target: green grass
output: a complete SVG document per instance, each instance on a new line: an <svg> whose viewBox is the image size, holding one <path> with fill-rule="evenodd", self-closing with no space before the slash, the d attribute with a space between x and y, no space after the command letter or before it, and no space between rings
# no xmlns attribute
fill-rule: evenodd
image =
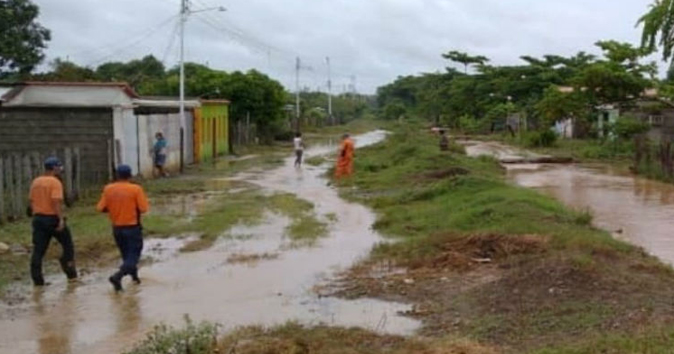
<svg viewBox="0 0 674 354"><path fill-rule="evenodd" d="M308 127L304 129L305 134L310 137L320 136L327 137L338 137L345 133L348 133L352 135L362 134L385 127L388 123L384 121L373 119L358 119L343 125L320 127Z"/></svg>
<svg viewBox="0 0 674 354"><path fill-rule="evenodd" d="M268 205L271 211L287 216L291 219L291 223L286 227L285 232L288 237L298 245L310 245L320 238L326 236L328 231L326 223L318 219L315 213L313 204L307 201L299 199L291 194L277 194L270 197Z"/></svg>
<svg viewBox="0 0 674 354"><path fill-rule="evenodd" d="M475 235L504 235L516 241L520 236L539 239L543 248L540 252L508 255L508 245L493 243L478 251L507 253L503 259L496 253L490 256L507 270L499 281L479 287L453 299L419 294L424 302L436 302L439 312L451 317L459 316L468 323L459 330L460 334L494 345L512 348L508 352L518 352L550 343L558 347L599 337L608 333L605 328L613 321L631 324L622 326L619 332L625 335L636 329L629 319L631 311L651 308L654 318L674 318L664 308L654 304L667 300L668 292L674 288L674 277L672 269L633 246L615 239L607 232L593 228L589 212L571 210L552 198L505 182L503 169L491 158L474 159L457 152L443 153L438 150L435 140L417 128L397 127L394 135L381 144L358 150L354 175L340 192L347 198L369 204L380 215L374 227L385 235L401 241L376 247L370 260L392 260L400 266L434 268L432 261L438 259L455 259L455 253L447 253L456 243ZM548 293L560 281L575 290L557 299ZM448 330L426 327L424 334L436 334ZM438 278L448 269L440 267L436 270ZM437 318L429 324L441 326L443 322ZM518 297L520 293L526 293L523 300Z"/></svg>
<svg viewBox="0 0 674 354"><path fill-rule="evenodd" d="M319 166L327 162L327 160L325 156L312 156L314 157L307 158L304 162L309 165L314 166Z"/></svg>
<svg viewBox="0 0 674 354"><path fill-rule="evenodd" d="M176 328L165 325L160 325L156 326L143 342L139 343L136 347L124 354L154 354L177 353L206 354L216 353L216 347L218 330L218 326L209 323L205 323L194 324L187 315L185 318L186 324L183 328Z"/></svg>
<svg viewBox="0 0 674 354"><path fill-rule="evenodd" d="M597 353L618 354L640 354L644 353L653 354L672 354L674 346L674 329L670 328L666 329L662 328L648 328L639 333L627 335L622 334L607 335L594 338L570 345L553 348L546 348L530 352L533 354L593 354Z"/></svg>
<svg viewBox="0 0 674 354"><path fill-rule="evenodd" d="M573 248L591 251L597 248L609 248L628 253L633 248L615 240L607 233L588 227L591 219L587 212L570 210L554 199L530 190L513 186L505 182L502 169L493 159L485 158L474 159L459 153L443 153L438 150L434 140L416 130L399 130L394 137L381 144L359 150L355 165L356 174L350 182L359 189L347 189L342 192L346 197L367 203L375 208L381 215L375 227L387 235L415 241L434 233L500 233L520 235L533 234L553 235L553 244L558 248Z"/></svg>
<svg viewBox="0 0 674 354"><path fill-rule="evenodd" d="M500 136L490 136L480 137L483 139L493 140L497 139L503 142L543 154L565 157L571 157L578 161L585 162L606 162L623 163L632 162L634 155L634 142L622 140L612 141L607 141L596 139L559 139L550 147L544 147L532 148L519 139L504 135Z"/></svg>

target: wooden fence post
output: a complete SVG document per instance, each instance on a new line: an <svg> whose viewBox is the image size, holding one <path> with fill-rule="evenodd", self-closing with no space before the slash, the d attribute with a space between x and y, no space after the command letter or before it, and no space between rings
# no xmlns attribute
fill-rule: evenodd
<svg viewBox="0 0 674 354"><path fill-rule="evenodd" d="M79 147L75 147L73 151L74 153L74 174L75 190L75 194L76 198L79 198L81 191L81 168L80 161L81 163L80 149Z"/></svg>
<svg viewBox="0 0 674 354"><path fill-rule="evenodd" d="M13 157L14 163L16 188L15 189L15 213L16 217L20 217L24 210L23 180L22 167L22 160L19 154L15 154Z"/></svg>
<svg viewBox="0 0 674 354"><path fill-rule="evenodd" d="M5 189L4 184L5 186L4 180L5 182L4 174L5 176L4 160L2 156L0 154L0 224L2 224L5 220L6 222L5 204L6 200L5 199L5 195L4 191Z"/></svg>
<svg viewBox="0 0 674 354"><path fill-rule="evenodd" d="M26 154L22 159L25 179L27 182L27 188L24 190L27 192L29 191L31 182L33 178L33 167L32 169L30 154Z"/></svg>
<svg viewBox="0 0 674 354"><path fill-rule="evenodd" d="M15 201L14 196L15 198L14 186L15 188L14 180L12 160L10 154L4 158L5 162L4 164L6 175L5 173L6 193L7 202L8 200L6 211L7 218L10 219L15 216Z"/></svg>
<svg viewBox="0 0 674 354"><path fill-rule="evenodd" d="M65 187L67 202L69 206L73 200L73 189L72 156L72 152L71 148L64 148L64 171Z"/></svg>
<svg viewBox="0 0 674 354"><path fill-rule="evenodd" d="M107 142L108 152L108 180L112 181L114 178L115 163L114 158L114 154L113 149L114 149L112 140L108 138ZM100 181L95 181L98 182L102 182Z"/></svg>

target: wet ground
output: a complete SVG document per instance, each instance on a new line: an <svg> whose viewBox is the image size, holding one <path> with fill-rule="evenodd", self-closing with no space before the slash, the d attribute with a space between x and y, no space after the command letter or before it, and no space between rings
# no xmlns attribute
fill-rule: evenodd
<svg viewBox="0 0 674 354"><path fill-rule="evenodd" d="M208 250L185 254L175 252L186 240L151 241L149 256L159 261L140 269L144 282L140 287L126 284L127 290L121 294L114 294L105 278L113 269L87 276L81 285L68 285L59 277L54 278L55 284L43 291L35 291L31 299L23 304L0 309L0 353L26 354L117 353L129 348L158 323L181 325L186 314L196 321L207 320L222 324L225 330L244 325L272 325L294 320L310 324L324 323L349 326L354 325L386 333L409 334L419 327L417 322L396 314L410 310L408 306L374 300L350 301L319 297L312 289L367 254L380 237L371 228L376 216L367 207L343 201L322 176L328 167L293 168L293 158L288 158L283 166L275 170L243 174L238 177L272 192L292 193L315 204L318 216L337 215L336 220L331 223L329 237L322 239L313 247L292 247L283 232L290 220L270 213L265 222L253 227L238 226L229 231L233 238L221 241ZM357 147L380 142L386 134L379 131L356 137ZM331 152L335 146L317 146L306 152L307 157ZM238 257L248 258L253 261L231 262Z"/></svg>
<svg viewBox="0 0 674 354"><path fill-rule="evenodd" d="M674 185L646 179L631 174L626 170L602 164L506 164L509 179L519 185L538 190L553 196L567 205L577 209L591 211L595 225L612 233L615 237L642 247L665 262L674 266ZM466 148L469 155L489 155L500 159L504 157L520 156L527 153L495 142L468 142Z"/></svg>

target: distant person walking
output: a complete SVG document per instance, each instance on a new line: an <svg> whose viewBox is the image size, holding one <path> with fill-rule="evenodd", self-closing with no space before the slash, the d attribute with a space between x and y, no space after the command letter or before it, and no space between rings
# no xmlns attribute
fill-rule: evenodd
<svg viewBox="0 0 674 354"><path fill-rule="evenodd" d="M75 265L74 256L74 246L71 233L67 226L63 208L64 196L63 186L58 177L61 172L62 165L56 157L49 157L44 162L45 175L36 178L31 184L29 197L30 201L29 213L32 217L32 238L33 248L30 267L32 280L35 286L43 286L48 285L43 278L42 267L43 258L47 252L52 236L60 243L62 250L60 261L61 268L69 280L76 280L78 276Z"/></svg>
<svg viewBox="0 0 674 354"><path fill-rule="evenodd" d="M294 150L296 158L295 163L294 162L295 167L301 167L302 163L304 148L305 150L305 145L302 138L302 134L298 132L298 134L297 132L293 141L294 146Z"/></svg>
<svg viewBox="0 0 674 354"><path fill-rule="evenodd" d="M117 170L118 181L107 185L104 189L102 196L97 206L97 211L108 213L113 227L113 235L123 261L119 270L108 279L116 291L123 291L122 278L129 274L137 285L141 283L138 273L138 265L143 247L143 241L141 219L141 215L149 210L149 204L144 191L141 186L131 183L132 172L130 167L126 165L120 165Z"/></svg>
<svg viewBox="0 0 674 354"><path fill-rule="evenodd" d="M156 132L155 137L156 141L153 147L153 161L155 169L159 172L159 177L168 177L168 173L165 171L164 167L166 163L167 155L167 148L168 144L165 138L161 132Z"/></svg>
<svg viewBox="0 0 674 354"><path fill-rule="evenodd" d="M448 151L449 149L449 139L446 133L446 130L442 129L441 131L440 129L440 140L439 144L441 152L442 151Z"/></svg>
<svg viewBox="0 0 674 354"><path fill-rule="evenodd" d="M338 179L351 176L353 172L353 161L355 149L355 145L349 134L343 134L342 140L339 151L339 154L335 171L335 177Z"/></svg>

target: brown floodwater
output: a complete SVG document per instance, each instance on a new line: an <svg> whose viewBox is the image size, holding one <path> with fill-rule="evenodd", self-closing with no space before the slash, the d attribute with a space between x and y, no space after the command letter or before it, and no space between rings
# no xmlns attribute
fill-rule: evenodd
<svg viewBox="0 0 674 354"><path fill-rule="evenodd" d="M518 185L538 190L554 197L567 205L580 210L589 210L593 216L595 225L612 233L615 237L641 247L670 265L674 265L674 185L647 179L630 174L626 169L600 164L506 164L508 178ZM467 153L472 156L489 155L500 159L504 156L522 156L527 153L493 142L468 142L466 146Z"/></svg>
<svg viewBox="0 0 674 354"><path fill-rule="evenodd" d="M81 285L67 285L60 275L51 277L54 284L43 291L24 288L31 295L28 300L18 304L2 304L0 308L0 353L24 354L118 353L130 348L158 323L181 325L186 314L194 321L206 320L220 323L226 331L244 325L271 325L294 321L310 324L322 323L349 326L358 326L386 333L410 334L418 328L419 322L397 314L411 309L406 305L366 299L354 301L320 297L312 290L315 286L332 278L336 272L345 269L362 257L382 238L370 228L376 219L374 213L364 206L343 201L322 176L327 166L296 169L292 166L293 159L289 157L279 169L238 176L271 192L292 193L315 204L319 216L336 215L337 219L331 223L329 235L311 247L293 247L283 232L290 221L280 215L268 214L264 222L255 226L238 226L228 232L231 237L222 240L208 250L186 254L176 252L185 241L178 239L150 241L147 256L157 261L141 269L142 286L126 285L126 292L114 294L105 278L114 268L85 276ZM250 263L232 263L227 260L237 254L274 254L279 256ZM378 131L356 137L357 147L382 141L386 132ZM309 157L333 151L334 146L318 146L306 152Z"/></svg>

